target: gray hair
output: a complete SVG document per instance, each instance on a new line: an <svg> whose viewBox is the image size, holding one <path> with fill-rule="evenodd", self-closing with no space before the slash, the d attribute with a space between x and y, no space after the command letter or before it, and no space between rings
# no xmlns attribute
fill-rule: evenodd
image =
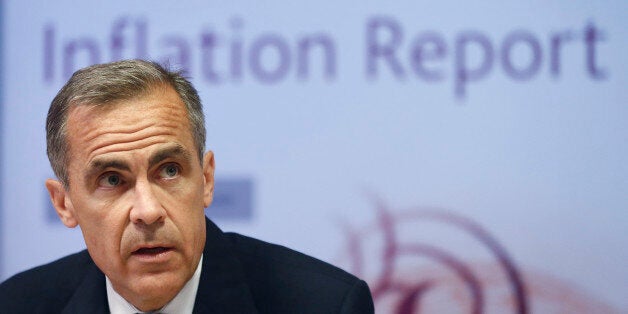
<svg viewBox="0 0 628 314"><path fill-rule="evenodd" d="M67 165L69 161L68 151L69 147L66 134L68 114L70 108L81 105L89 105L100 106L119 101L133 99L147 94L156 87L163 85L172 87L179 95L186 107L191 130L201 163L205 147L205 124L201 101L196 90L188 80L180 72L168 70L157 63L140 60L127 60L90 66L76 71L54 98L48 112L46 124L47 154L53 170L58 179L68 188L69 180Z"/></svg>

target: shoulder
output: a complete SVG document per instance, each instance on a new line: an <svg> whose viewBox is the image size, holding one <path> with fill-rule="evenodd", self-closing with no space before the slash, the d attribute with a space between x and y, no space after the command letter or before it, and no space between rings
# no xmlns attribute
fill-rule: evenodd
<svg viewBox="0 0 628 314"><path fill-rule="evenodd" d="M235 233L225 233L226 239L231 243L235 253L242 262L247 266L255 266L258 270L260 267L270 271L295 273L295 275L299 275L311 277L318 277L332 285L351 285L358 279L353 275L337 267L317 259L291 249L279 245L273 244Z"/></svg>
<svg viewBox="0 0 628 314"><path fill-rule="evenodd" d="M241 262L254 298L258 306L263 303L262 308L266 307L266 312L283 312L296 309L311 309L315 312L362 313L372 313L372 300L367 284L353 275L335 266L291 249L234 233L225 233L225 237L231 244L235 254Z"/></svg>
<svg viewBox="0 0 628 314"><path fill-rule="evenodd" d="M48 310L56 308L63 305L73 294L76 288L80 283L89 265L93 263L86 250L78 253L70 255L45 265L39 266L15 275L4 282L0 286L0 308L5 309L15 309L10 312L24 312L28 309L32 309L32 312L38 312L37 307L41 304L46 304Z"/></svg>

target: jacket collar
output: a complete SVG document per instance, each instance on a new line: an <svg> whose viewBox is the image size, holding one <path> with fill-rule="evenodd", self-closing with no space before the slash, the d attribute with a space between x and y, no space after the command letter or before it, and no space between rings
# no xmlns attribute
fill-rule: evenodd
<svg viewBox="0 0 628 314"><path fill-rule="evenodd" d="M240 262L236 257L229 242L225 239L222 231L212 222L206 218L206 230L207 234L200 281L195 303L194 313L257 313L251 293L247 284L243 268Z"/></svg>
<svg viewBox="0 0 628 314"><path fill-rule="evenodd" d="M85 313L108 314L109 310L106 292L105 279L104 275L90 259L90 262L83 281L77 288L74 294L66 305L62 312L64 314Z"/></svg>
<svg viewBox="0 0 628 314"><path fill-rule="evenodd" d="M225 239L222 231L212 222L206 218L206 241L200 280L195 302L193 313L257 313L252 296L249 289L241 263L236 257L229 242ZM85 313L105 314L109 312L104 275L90 259L86 274L82 282L68 302L62 313L64 314Z"/></svg>

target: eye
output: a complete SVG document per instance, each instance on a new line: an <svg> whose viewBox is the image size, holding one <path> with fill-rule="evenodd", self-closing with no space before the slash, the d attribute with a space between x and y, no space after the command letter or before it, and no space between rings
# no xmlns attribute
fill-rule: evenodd
<svg viewBox="0 0 628 314"><path fill-rule="evenodd" d="M122 179L121 178L118 174L114 173L107 173L100 177L99 182L98 180L98 185L104 187L109 187L109 188L118 186L122 183Z"/></svg>
<svg viewBox="0 0 628 314"><path fill-rule="evenodd" d="M180 171L180 170L179 166L173 163L171 163L164 165L160 170L159 175L161 178L170 179L175 177L179 175Z"/></svg>

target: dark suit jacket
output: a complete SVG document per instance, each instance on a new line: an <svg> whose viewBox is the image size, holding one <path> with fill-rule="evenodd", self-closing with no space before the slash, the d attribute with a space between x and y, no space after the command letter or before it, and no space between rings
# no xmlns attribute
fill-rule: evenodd
<svg viewBox="0 0 628 314"><path fill-rule="evenodd" d="M328 264L289 249L233 233L224 233L207 218L207 235L200 281L193 313L373 313L373 303L367 284L348 273ZM104 274L96 267L86 250L16 275L0 285L0 313L109 313Z"/></svg>

